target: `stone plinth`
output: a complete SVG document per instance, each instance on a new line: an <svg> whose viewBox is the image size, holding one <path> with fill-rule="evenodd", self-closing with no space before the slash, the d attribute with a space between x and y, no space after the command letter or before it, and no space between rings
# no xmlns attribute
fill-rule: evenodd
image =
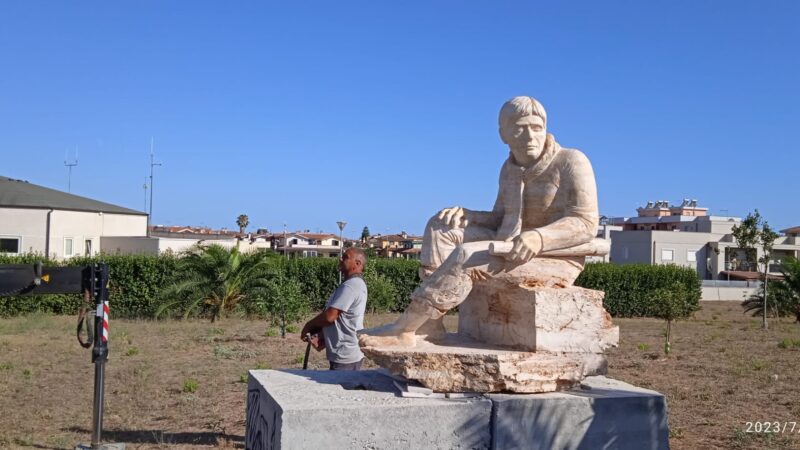
<svg viewBox="0 0 800 450"><path fill-rule="evenodd" d="M666 400L664 396L654 391L639 388L626 383L604 377L587 377L578 390L553 393L526 395L494 394L485 395L493 402L492 433L492 449L575 449L656 450L669 448Z"/></svg>
<svg viewBox="0 0 800 450"><path fill-rule="evenodd" d="M549 392L576 387L586 375L606 374L607 364L602 354L580 353L525 352L478 343L450 333L446 339L433 343L419 339L415 347L366 347L362 349L366 356L393 374L419 383L437 392L515 392L526 393Z"/></svg>
<svg viewBox="0 0 800 450"><path fill-rule="evenodd" d="M291 371L250 371L247 401L246 449L368 449L457 448L595 449L599 448L656 450L668 448L666 405L663 395L603 377L588 377L578 389L556 393L525 395L493 394L471 399L398 398L392 379L377 371L341 372Z"/></svg>
<svg viewBox="0 0 800 450"><path fill-rule="evenodd" d="M480 283L476 283L468 298L459 308L459 334L492 345L498 345L527 351L601 353L608 347L618 345L619 329L612 324L610 316L603 308L603 292L576 287L555 288L531 286L517 280L497 277Z"/></svg>
<svg viewBox="0 0 800 450"><path fill-rule="evenodd" d="M397 390L391 378L376 371L352 371L252 370L249 375L247 405L246 449L353 449L484 448L490 447L490 428L491 402L484 398L464 399L404 398L397 396Z"/></svg>

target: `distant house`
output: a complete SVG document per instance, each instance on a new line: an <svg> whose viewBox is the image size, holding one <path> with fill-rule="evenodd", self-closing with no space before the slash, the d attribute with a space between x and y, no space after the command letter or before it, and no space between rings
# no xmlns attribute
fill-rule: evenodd
<svg viewBox="0 0 800 450"><path fill-rule="evenodd" d="M420 257L423 239L421 236L412 236L403 231L399 234L381 235L370 236L366 241L368 247L373 248L379 256L390 258L394 258L413 259L418 260Z"/></svg>
<svg viewBox="0 0 800 450"><path fill-rule="evenodd" d="M56 259L62 259L77 256L90 256L106 250L108 239L123 237L145 237L147 233L147 214L142 212L33 184L26 181L0 177L0 251L8 254L37 253Z"/></svg>
<svg viewBox="0 0 800 450"><path fill-rule="evenodd" d="M277 252L284 254L288 257L338 257L340 250L340 241L337 235L326 233L293 232L284 234L273 234L273 249Z"/></svg>
<svg viewBox="0 0 800 450"><path fill-rule="evenodd" d="M611 232L611 262L619 264L637 263L656 264L673 264L694 268L702 279L708 280L727 279L746 279L751 274L743 273L757 269L746 262L743 249L739 248L732 235L732 227L741 223L740 217L710 216L707 208L698 207L696 201L685 200L680 206L670 206L667 201L650 202L644 207L637 209L638 217L609 219L609 223L623 229ZM775 243L769 272L775 274L780 271L781 261L788 256L800 257L800 226L781 231L786 235L779 236ZM758 258L762 256L759 249Z"/></svg>

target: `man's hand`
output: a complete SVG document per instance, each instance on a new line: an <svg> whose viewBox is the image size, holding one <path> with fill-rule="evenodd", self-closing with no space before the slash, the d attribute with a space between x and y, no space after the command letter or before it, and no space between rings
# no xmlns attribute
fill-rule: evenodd
<svg viewBox="0 0 800 450"><path fill-rule="evenodd" d="M514 238L512 250L504 257L511 262L517 264L523 264L528 262L541 252L543 244L541 239L541 235L536 231L526 231Z"/></svg>
<svg viewBox="0 0 800 450"><path fill-rule="evenodd" d="M444 223L452 228L464 228L468 225L469 221L467 217L469 211L461 207L455 206L457 207L446 208L439 212L438 219L444 222Z"/></svg>

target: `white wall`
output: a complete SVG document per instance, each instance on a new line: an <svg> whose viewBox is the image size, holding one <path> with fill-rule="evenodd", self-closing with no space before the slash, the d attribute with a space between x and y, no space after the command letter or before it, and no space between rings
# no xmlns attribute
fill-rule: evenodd
<svg viewBox="0 0 800 450"><path fill-rule="evenodd" d="M101 237L114 236L146 236L147 217L143 215L134 215L42 209L26 208L0 208L0 236L18 236L22 238L21 248L22 252L32 252L44 254L47 248L47 216L50 211L49 256L58 259L85 254L85 244L87 240L91 241L91 254L97 254L102 250ZM65 255L66 239L72 239L72 255Z"/></svg>
<svg viewBox="0 0 800 450"><path fill-rule="evenodd" d="M46 222L47 210L37 209L5 208L0 207L0 237L21 238L20 249L21 254L30 252L44 254L45 250Z"/></svg>

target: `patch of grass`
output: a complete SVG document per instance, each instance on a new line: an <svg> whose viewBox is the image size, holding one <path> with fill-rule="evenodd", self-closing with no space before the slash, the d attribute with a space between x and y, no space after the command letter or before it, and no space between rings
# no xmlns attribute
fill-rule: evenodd
<svg viewBox="0 0 800 450"><path fill-rule="evenodd" d="M783 338L778 344L778 347L784 349L796 348L800 348L800 339Z"/></svg>
<svg viewBox="0 0 800 450"><path fill-rule="evenodd" d="M291 333L298 333L300 330L299 326L298 326L294 324L291 324L286 326L286 332Z"/></svg>
<svg viewBox="0 0 800 450"><path fill-rule="evenodd" d="M26 368L22 370L22 375L24 379L30 379L32 376L32 371L30 368Z"/></svg>
<svg viewBox="0 0 800 450"><path fill-rule="evenodd" d="M766 364L764 361L758 360L754 360L752 364L752 365L753 370L759 371L764 369L765 367L766 369Z"/></svg>
<svg viewBox="0 0 800 450"><path fill-rule="evenodd" d="M254 369L257 370L266 370L271 369L271 366L267 363L263 362L259 362L255 365Z"/></svg>
<svg viewBox="0 0 800 450"><path fill-rule="evenodd" d="M297 364L303 364L305 357L304 353L299 355L297 355L294 362Z"/></svg>
<svg viewBox="0 0 800 450"><path fill-rule="evenodd" d="M192 378L187 378L185 381L184 379L182 391L185 393L194 393L198 390L199 384L197 380Z"/></svg>
<svg viewBox="0 0 800 450"><path fill-rule="evenodd" d="M242 383L247 383L249 378L249 373L247 370L240 375L239 382Z"/></svg>
<svg viewBox="0 0 800 450"><path fill-rule="evenodd" d="M129 356L128 357L137 355L139 353L139 349L136 347L129 347L125 353L125 356Z"/></svg>
<svg viewBox="0 0 800 450"><path fill-rule="evenodd" d="M265 336L270 337L276 337L279 335L279 331L278 329L273 327L268 327L265 333Z"/></svg>
<svg viewBox="0 0 800 450"><path fill-rule="evenodd" d="M636 346L639 351L647 351L650 349L650 345L645 343L640 343Z"/></svg>
<svg viewBox="0 0 800 450"><path fill-rule="evenodd" d="M2 362L4 363L0 363L0 370L10 370L14 367L12 363L8 362Z"/></svg>
<svg viewBox="0 0 800 450"><path fill-rule="evenodd" d="M234 356L233 350L223 345L218 345L213 348L213 355L218 358L232 359Z"/></svg>
<svg viewBox="0 0 800 450"><path fill-rule="evenodd" d="M219 328L215 328L211 327L207 332L209 336L220 335L224 335L224 330Z"/></svg>

